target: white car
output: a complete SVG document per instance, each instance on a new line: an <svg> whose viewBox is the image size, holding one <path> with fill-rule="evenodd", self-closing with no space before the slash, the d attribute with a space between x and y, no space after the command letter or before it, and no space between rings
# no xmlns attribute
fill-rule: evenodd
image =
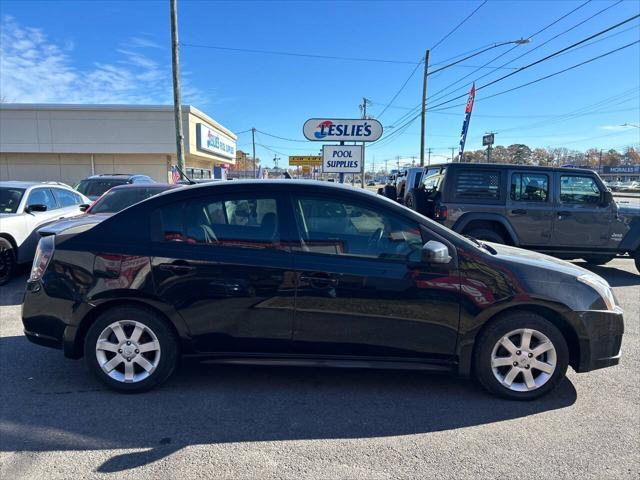
<svg viewBox="0 0 640 480"><path fill-rule="evenodd" d="M65 184L54 182L37 182L3 181L0 184L0 285L6 283L11 277L15 269L16 265L32 261L38 240L37 228L49 222L81 214L80 205L91 203L89 199Z"/></svg>

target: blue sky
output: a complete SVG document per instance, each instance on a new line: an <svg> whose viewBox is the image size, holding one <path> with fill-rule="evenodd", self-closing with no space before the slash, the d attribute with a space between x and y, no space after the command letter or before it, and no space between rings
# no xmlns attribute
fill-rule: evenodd
<svg viewBox="0 0 640 480"><path fill-rule="evenodd" d="M0 92L7 102L100 103L171 103L169 1L1 1L2 41L0 45ZM235 132L255 128L293 141L257 134L258 154L268 165L277 151L283 165L286 155L318 153L320 143L303 142L302 125L308 117L359 117L362 97L370 98L369 113L384 124L386 137L403 124L402 116L420 103L423 67L419 66L395 101L378 117L414 69L416 64L327 59L222 50L182 45L183 102L193 104ZM533 67L478 92L466 149L480 148L483 133L495 130L497 144L525 143L533 147L562 146L573 149L616 148L640 143L640 129L620 126L625 123L640 125L640 50L637 44L578 68L521 89L491 98L483 98L553 73L628 44L640 40L640 21L636 19L580 48ZM332 56L416 62L483 1L415 2L212 2L179 0L180 42L187 44ZM591 1L531 39L531 43L514 48L501 46L428 78L430 107L467 92L473 79L480 86L639 13L640 1L619 2ZM528 37L586 2L566 1L517 2L492 0L483 5L476 13L431 52L430 67L432 71L452 57L499 42ZM442 161L458 143L465 99L442 105L448 109L427 112L427 146L433 149L432 159ZM419 155L419 118L395 136L367 148L367 165L401 156L404 161ZM241 133L237 148L250 149L250 133ZM505 54L488 65L494 68L476 69L501 54Z"/></svg>

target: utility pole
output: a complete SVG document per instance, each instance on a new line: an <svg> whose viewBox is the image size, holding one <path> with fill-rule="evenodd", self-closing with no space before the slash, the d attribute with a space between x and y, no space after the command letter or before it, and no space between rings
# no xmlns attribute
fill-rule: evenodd
<svg viewBox="0 0 640 480"><path fill-rule="evenodd" d="M388 158L384 160L385 166L385 175L388 175L388 161L389 159Z"/></svg>
<svg viewBox="0 0 640 480"><path fill-rule="evenodd" d="M420 159L420 166L424 166L424 157L425 135L425 123L427 88L428 67L429 59L429 54L430 52L428 48L425 53L424 66L423 86L422 95L421 122L421 136Z"/></svg>
<svg viewBox="0 0 640 480"><path fill-rule="evenodd" d="M599 154L599 164L598 173L602 173L602 149L600 149Z"/></svg>
<svg viewBox="0 0 640 480"><path fill-rule="evenodd" d="M362 156L361 160L362 164L361 167L361 188L365 188L365 142L362 142ZM361 106L363 113L363 119L367 120L367 105L370 101L363 96L363 102Z"/></svg>
<svg viewBox="0 0 640 480"><path fill-rule="evenodd" d="M451 161L453 164L454 160L454 155L455 147L450 147L451 151Z"/></svg>
<svg viewBox="0 0 640 480"><path fill-rule="evenodd" d="M396 161L398 172L400 169L400 156L396 156Z"/></svg>
<svg viewBox="0 0 640 480"><path fill-rule="evenodd" d="M274 154L273 163L274 161L274 168L278 169L278 161L281 159Z"/></svg>
<svg viewBox="0 0 640 480"><path fill-rule="evenodd" d="M428 164L430 167L430 161L432 150L430 147L428 150Z"/></svg>
<svg viewBox="0 0 640 480"><path fill-rule="evenodd" d="M174 110L176 137L176 148L177 166L182 175L185 170L184 147L184 140L182 120L181 99L180 77L179 64L179 47L177 17L177 0L170 0L171 33L172 51L172 70L173 88Z"/></svg>
<svg viewBox="0 0 640 480"><path fill-rule="evenodd" d="M256 129L252 127L251 132L252 130L252 144L253 164L253 177L255 180L256 176L256 163L255 144L255 133Z"/></svg>

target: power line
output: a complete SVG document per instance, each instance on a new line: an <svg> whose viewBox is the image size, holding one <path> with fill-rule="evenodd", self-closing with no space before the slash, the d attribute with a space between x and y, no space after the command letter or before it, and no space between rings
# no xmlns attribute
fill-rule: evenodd
<svg viewBox="0 0 640 480"><path fill-rule="evenodd" d="M268 133L261 130L256 129L256 132L275 138L282 140L293 142L306 143L308 142L308 140L292 139Z"/></svg>
<svg viewBox="0 0 640 480"><path fill-rule="evenodd" d="M324 55L279 51L265 50L244 48L228 47L221 46L186 43L181 42L182 47L200 48L213 49L218 50L260 54L314 58L316 59L331 60L354 61L363 62L388 63L397 64L410 64L414 65L417 62L409 61L386 59L367 58L355 57L348 57Z"/></svg>
<svg viewBox="0 0 640 480"><path fill-rule="evenodd" d="M456 31L469 19L481 8L486 4L488 0L485 0L484 2L477 7L466 17L448 33L435 44L430 50L433 50L443 42Z"/></svg>

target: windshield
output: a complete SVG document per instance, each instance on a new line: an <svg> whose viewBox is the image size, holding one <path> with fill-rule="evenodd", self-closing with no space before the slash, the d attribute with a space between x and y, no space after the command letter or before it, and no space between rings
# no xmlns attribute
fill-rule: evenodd
<svg viewBox="0 0 640 480"><path fill-rule="evenodd" d="M113 187L123 185L128 182L125 180L107 180L85 179L80 182L76 189L81 193L89 197L97 197L101 195Z"/></svg>
<svg viewBox="0 0 640 480"><path fill-rule="evenodd" d="M0 189L0 213L7 213L9 214L16 213L21 200L25 191L25 189L2 187Z"/></svg>
<svg viewBox="0 0 640 480"><path fill-rule="evenodd" d="M124 188L110 191L95 203L87 212L92 214L103 213L116 213L134 204L146 199L163 191L165 189L153 188Z"/></svg>

